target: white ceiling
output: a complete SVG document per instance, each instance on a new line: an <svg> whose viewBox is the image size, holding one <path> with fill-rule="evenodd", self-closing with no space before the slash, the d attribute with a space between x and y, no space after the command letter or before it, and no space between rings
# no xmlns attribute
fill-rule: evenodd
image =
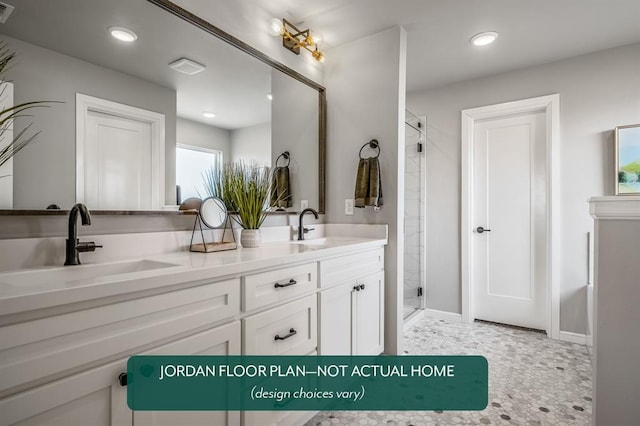
<svg viewBox="0 0 640 426"><path fill-rule="evenodd" d="M231 34L281 60L279 53L290 63L303 63L308 55L295 56L283 50L275 38L266 35L269 17L284 17L307 28L321 31L325 39L322 50L329 50L333 47L400 25L406 29L408 36L407 91L414 91L544 63L621 45L640 42L640 0L325 0L321 2L308 2L297 0L173 0ZM239 52L143 0L60 0L44 2L40 0L5 0L17 7L7 24L0 24L0 32L145 79L176 90L178 115L221 127L231 129L269 121L270 107L265 96L270 86L270 68L255 59L235 57ZM105 35L107 25L128 25L140 34L135 46L120 47ZM177 74L165 65L183 55L208 66L206 72L192 77ZM497 30L501 35L493 45L475 49L469 42L470 36L485 30ZM204 119L200 113L209 109L219 115L213 121ZM381 56L385 52L371 52Z"/></svg>
<svg viewBox="0 0 640 426"><path fill-rule="evenodd" d="M238 0L213 4L207 0L189 0L190 9L205 16L222 12L239 20L266 16L285 17L296 23L303 22L305 27L322 31L326 41L325 49L399 25L406 29L408 36L407 90L410 91L440 86L451 83L549 62L613 47L640 42L640 0L327 0L315 2L295 0ZM479 32L490 30L499 31L500 37L493 45L475 49L469 42L470 37ZM246 22L246 27L251 28L251 22Z"/></svg>

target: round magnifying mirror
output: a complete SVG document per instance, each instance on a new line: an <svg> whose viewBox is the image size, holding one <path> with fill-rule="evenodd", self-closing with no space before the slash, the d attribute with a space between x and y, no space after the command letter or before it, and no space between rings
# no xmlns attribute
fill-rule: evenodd
<svg viewBox="0 0 640 426"><path fill-rule="evenodd" d="M203 200L200 209L199 214L202 221L208 228L217 228L221 226L226 222L227 216L227 210L223 201L216 197L208 197Z"/></svg>

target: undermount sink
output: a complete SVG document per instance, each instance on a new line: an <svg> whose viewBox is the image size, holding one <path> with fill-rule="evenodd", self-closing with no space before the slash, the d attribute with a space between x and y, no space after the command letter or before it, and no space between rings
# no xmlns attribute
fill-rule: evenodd
<svg viewBox="0 0 640 426"><path fill-rule="evenodd" d="M340 242L334 238L322 237L324 238L319 238L306 240L294 241L294 243L303 246L307 249L312 250L327 248Z"/></svg>
<svg viewBox="0 0 640 426"><path fill-rule="evenodd" d="M163 262L147 260L138 260L113 263L91 264L21 271L3 274L0 274L0 284L8 284L14 286L32 286L36 287L41 286L46 286L53 283L59 283L72 284L112 276L137 272L153 270L178 266L175 264Z"/></svg>

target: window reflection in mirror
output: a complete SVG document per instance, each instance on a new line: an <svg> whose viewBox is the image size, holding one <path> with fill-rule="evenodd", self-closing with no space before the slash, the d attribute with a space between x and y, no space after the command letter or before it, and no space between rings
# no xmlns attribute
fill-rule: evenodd
<svg viewBox="0 0 640 426"><path fill-rule="evenodd" d="M205 177L207 173L217 173L221 168L223 161L223 155L222 151L185 145L178 145L176 149L176 166L177 204L189 198L194 197L203 199L209 196L213 196L207 187Z"/></svg>

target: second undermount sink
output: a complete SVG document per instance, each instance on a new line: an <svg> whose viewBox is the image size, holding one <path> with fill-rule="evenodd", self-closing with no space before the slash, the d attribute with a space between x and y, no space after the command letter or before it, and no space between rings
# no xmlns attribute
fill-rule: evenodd
<svg viewBox="0 0 640 426"><path fill-rule="evenodd" d="M295 244L298 244L310 250L314 250L326 248L336 244L338 242L335 238L323 237L324 238L319 238L306 240L294 241Z"/></svg>
<svg viewBox="0 0 640 426"><path fill-rule="evenodd" d="M5 284L22 287L27 286L32 287L47 286L53 283L63 283L71 285L92 280L130 273L160 269L179 266L171 263L148 260L140 260L119 262L98 264L91 264L51 268L46 268L34 270L29 270L0 274L0 284Z"/></svg>

